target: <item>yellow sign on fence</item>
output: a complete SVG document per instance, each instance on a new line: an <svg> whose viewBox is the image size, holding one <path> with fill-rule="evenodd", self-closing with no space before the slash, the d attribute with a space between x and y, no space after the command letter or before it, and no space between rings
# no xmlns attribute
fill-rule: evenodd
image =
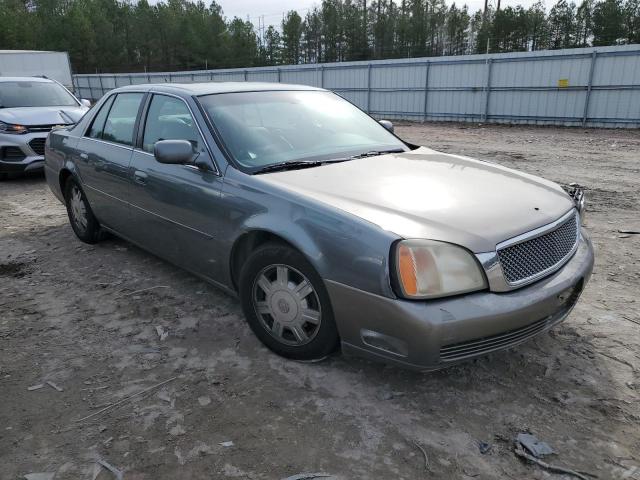
<svg viewBox="0 0 640 480"><path fill-rule="evenodd" d="M562 78L558 80L558 87L561 88L565 88L569 87L569 79L566 78Z"/></svg>

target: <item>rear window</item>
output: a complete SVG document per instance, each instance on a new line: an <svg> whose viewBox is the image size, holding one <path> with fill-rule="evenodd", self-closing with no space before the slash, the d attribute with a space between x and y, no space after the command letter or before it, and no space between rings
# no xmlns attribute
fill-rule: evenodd
<svg viewBox="0 0 640 480"><path fill-rule="evenodd" d="M22 81L0 81L0 108L33 107L66 106L78 106L78 104L73 96L62 86L54 82Z"/></svg>
<svg viewBox="0 0 640 480"><path fill-rule="evenodd" d="M89 130L86 135L91 138L95 138L97 139L102 138L102 134L108 113L115 96L110 96L105 102L98 113L95 117Z"/></svg>
<svg viewBox="0 0 640 480"><path fill-rule="evenodd" d="M101 138L105 140L125 145L132 145L135 123L140 105L143 97L143 93L125 93L118 94L112 105L107 117L105 123Z"/></svg>

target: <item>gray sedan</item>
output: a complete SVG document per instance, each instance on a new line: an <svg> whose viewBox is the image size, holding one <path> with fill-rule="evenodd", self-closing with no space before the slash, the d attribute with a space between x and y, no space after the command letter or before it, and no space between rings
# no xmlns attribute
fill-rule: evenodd
<svg viewBox="0 0 640 480"><path fill-rule="evenodd" d="M239 297L247 320L255 335L274 352L292 359L316 360L341 347L343 351L423 370L434 369L517 344L556 325L570 313L591 274L594 250L582 224L584 198L578 188L564 189L549 181L468 157L444 154L399 140L389 122L378 122L332 92L306 86L247 83L135 85L110 91L76 126L52 131L46 143L45 173L50 189L66 205L72 229L81 240L93 244L109 231L189 271Z"/></svg>

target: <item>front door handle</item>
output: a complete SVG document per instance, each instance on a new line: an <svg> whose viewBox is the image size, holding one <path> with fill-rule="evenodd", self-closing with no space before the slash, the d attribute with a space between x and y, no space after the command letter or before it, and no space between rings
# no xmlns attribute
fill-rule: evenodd
<svg viewBox="0 0 640 480"><path fill-rule="evenodd" d="M148 176L145 172L137 170L135 171L134 172L134 181L139 184L142 185L146 185L147 180Z"/></svg>

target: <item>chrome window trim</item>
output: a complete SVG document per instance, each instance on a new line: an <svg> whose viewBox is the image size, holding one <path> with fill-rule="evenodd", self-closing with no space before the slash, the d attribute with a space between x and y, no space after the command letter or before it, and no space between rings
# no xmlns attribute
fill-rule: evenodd
<svg viewBox="0 0 640 480"><path fill-rule="evenodd" d="M202 129L199 124L199 123L195 117L193 110L183 97L174 94L153 90L149 90L148 93L152 95L163 95L176 98L180 100L185 104L189 111L200 135L211 160L214 169L213 173L217 176L221 176L220 170ZM142 127L142 134L144 138L144 128L146 128L146 115ZM149 154L150 153L136 147L134 150ZM153 97L152 97L149 104L153 101ZM197 166L193 168L200 170ZM184 165L188 167L192 167L194 166Z"/></svg>
<svg viewBox="0 0 640 480"><path fill-rule="evenodd" d="M503 241L496 245L496 250L491 252L475 253L476 257L483 267L488 281L490 290L496 292L504 292L514 290L534 282L556 271L569 261L576 251L580 242L581 235L580 228L581 223L579 215L575 207L570 210L557 220L548 224L530 231ZM512 283L507 281L502 268L498 254L498 250L534 239L554 230L573 217L576 217L576 241L573 247L560 261L548 268L534 275Z"/></svg>
<svg viewBox="0 0 640 480"><path fill-rule="evenodd" d="M106 144L106 145L118 147L126 150L133 151L135 147L124 145L119 143L107 141L101 139L97 139L90 137L85 137L87 136L83 137L80 137L83 139L100 143Z"/></svg>

